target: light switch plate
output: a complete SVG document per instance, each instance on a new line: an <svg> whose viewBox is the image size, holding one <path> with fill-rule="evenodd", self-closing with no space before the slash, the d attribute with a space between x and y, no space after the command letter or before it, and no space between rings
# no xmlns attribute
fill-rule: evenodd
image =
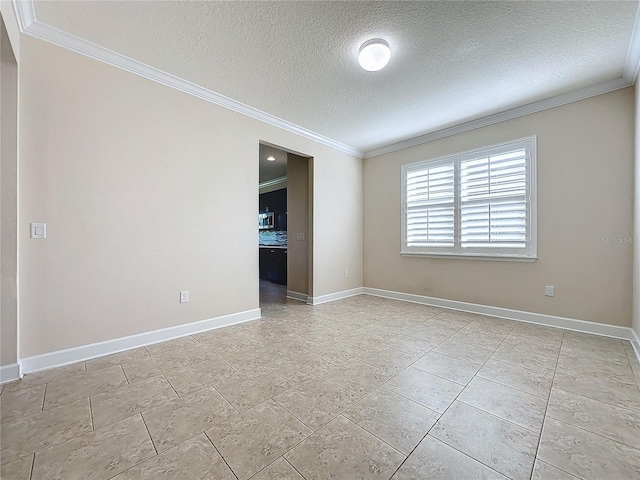
<svg viewBox="0 0 640 480"><path fill-rule="evenodd" d="M32 223L30 224L31 228L31 238L34 239L45 239L46 237L46 224L44 223Z"/></svg>
<svg viewBox="0 0 640 480"><path fill-rule="evenodd" d="M297 240L300 241L304 241L304 233L297 233Z"/></svg>

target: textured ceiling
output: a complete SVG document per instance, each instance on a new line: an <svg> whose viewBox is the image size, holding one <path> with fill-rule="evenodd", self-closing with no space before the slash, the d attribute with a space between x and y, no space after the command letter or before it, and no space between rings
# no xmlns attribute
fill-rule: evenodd
<svg viewBox="0 0 640 480"><path fill-rule="evenodd" d="M82 1L78 2L36 1L35 11L38 21L55 27L353 147L366 151L439 129L621 76L632 34L638 2L525 1L503 2L276 2ZM358 47L367 39L380 36L389 42L393 54L388 67L379 72L365 72L357 63Z"/></svg>

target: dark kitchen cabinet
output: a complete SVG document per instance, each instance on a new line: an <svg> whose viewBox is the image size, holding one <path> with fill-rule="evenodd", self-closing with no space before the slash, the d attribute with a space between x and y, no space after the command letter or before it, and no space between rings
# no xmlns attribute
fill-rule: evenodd
<svg viewBox="0 0 640 480"><path fill-rule="evenodd" d="M259 253L259 259L260 279L266 281L283 285L287 285L287 250L280 248L260 248Z"/></svg>

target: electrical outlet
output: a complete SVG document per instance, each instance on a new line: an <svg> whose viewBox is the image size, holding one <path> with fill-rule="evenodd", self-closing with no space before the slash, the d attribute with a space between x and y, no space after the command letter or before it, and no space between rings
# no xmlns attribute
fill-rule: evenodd
<svg viewBox="0 0 640 480"><path fill-rule="evenodd" d="M347 278L348 278L349 274L348 270L345 270L344 273L344 277Z"/></svg>
<svg viewBox="0 0 640 480"><path fill-rule="evenodd" d="M555 290L554 286L550 286L549 285L545 286L545 296L553 297L555 293Z"/></svg>
<svg viewBox="0 0 640 480"><path fill-rule="evenodd" d="M180 291L180 303L188 303L189 301L189 291Z"/></svg>

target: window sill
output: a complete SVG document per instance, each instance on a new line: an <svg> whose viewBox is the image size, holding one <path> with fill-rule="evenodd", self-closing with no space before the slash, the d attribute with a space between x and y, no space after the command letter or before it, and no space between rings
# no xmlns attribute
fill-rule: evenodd
<svg viewBox="0 0 640 480"><path fill-rule="evenodd" d="M424 257L429 258L452 259L482 260L489 261L506 261L519 262L532 263L536 261L538 257L530 257L510 255L493 255L471 254L457 254L445 253L441 254L435 253L400 252L401 256L406 257Z"/></svg>

